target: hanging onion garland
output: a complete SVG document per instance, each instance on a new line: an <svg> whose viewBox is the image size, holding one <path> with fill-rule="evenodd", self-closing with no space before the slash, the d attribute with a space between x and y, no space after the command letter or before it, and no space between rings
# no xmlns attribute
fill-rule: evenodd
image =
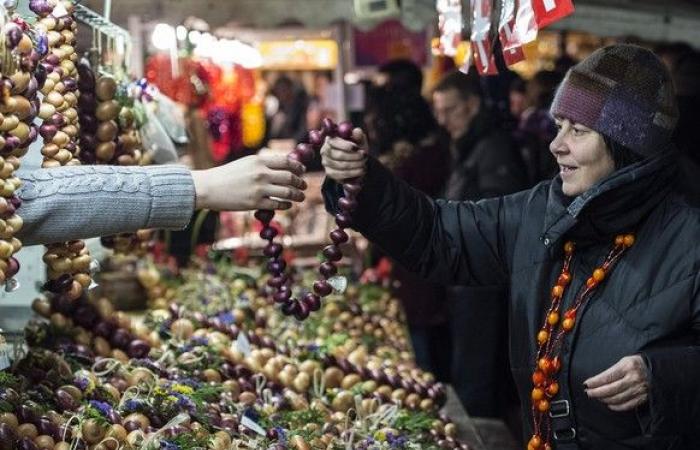
<svg viewBox="0 0 700 450"><path fill-rule="evenodd" d="M255 217L264 225L259 237L269 242L263 250L264 255L269 258L267 269L271 276L267 284L273 290L272 295L275 302L281 305L281 311L286 315L292 315L302 322L313 312L321 308L321 299L334 292L333 279L337 273L337 262L341 260L343 255L340 246L349 240L348 234L343 230L351 225L351 213L357 208L357 196L362 187L362 180L356 179L343 184L344 195L339 200L338 204L341 211L334 216L338 227L330 233L331 244L326 246L322 252L325 261L318 268L322 277L314 282L312 291L307 292L299 299L293 297L291 277L285 273L286 264L282 256L283 246L274 241L278 231L269 224L274 216L274 210L256 210ZM352 123L346 122L337 125L325 117L320 130L310 130L309 135L309 142L300 142L288 157L307 165L312 161L316 152L320 150L326 137L339 137L351 141L353 128Z"/></svg>
<svg viewBox="0 0 700 450"><path fill-rule="evenodd" d="M40 58L29 33L29 27L19 16L13 16L10 22L5 25L1 33L0 44L3 49L0 109L0 283L5 282L7 290L12 290L18 286L14 278L20 267L18 260L14 256L23 246L15 236L24 223L16 212L22 202L15 192L22 184L16 173L20 165L20 157L26 155L29 145L37 139L37 128L32 124L39 108L37 93L41 80L35 71ZM16 4L6 5L10 13Z"/></svg>
<svg viewBox="0 0 700 450"><path fill-rule="evenodd" d="M78 113L78 73L77 68L78 56L75 50L77 25L72 14L74 10L74 2L58 0L32 0L29 7L40 17L35 26L38 31L46 34L48 42L48 52L40 64L47 73L45 82L41 90L44 95L43 102L40 107L39 115L44 121L39 130L44 142L41 152L44 157L42 164L43 168L77 165L81 164L79 157L80 150L77 144L80 127ZM48 280L44 287L48 291L71 300L78 299L92 283L92 261L84 241L77 240L68 242L48 245L43 258L48 267Z"/></svg>

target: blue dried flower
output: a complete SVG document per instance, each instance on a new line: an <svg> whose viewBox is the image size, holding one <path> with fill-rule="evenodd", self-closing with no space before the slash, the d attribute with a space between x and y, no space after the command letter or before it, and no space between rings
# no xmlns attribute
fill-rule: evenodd
<svg viewBox="0 0 700 450"><path fill-rule="evenodd" d="M128 399L124 404L124 410L128 412L133 412L138 410L144 406L144 402L143 400L133 399Z"/></svg>
<svg viewBox="0 0 700 450"><path fill-rule="evenodd" d="M178 445L168 441L161 441L160 444L160 448L164 450L181 450L181 449Z"/></svg>
<svg viewBox="0 0 700 450"><path fill-rule="evenodd" d="M222 323L226 325L230 325L234 323L234 317L232 312L230 311L226 311L218 314L217 317Z"/></svg>
<svg viewBox="0 0 700 450"><path fill-rule="evenodd" d="M90 400L90 406L99 411L101 415L105 416L105 417L112 411L112 407L108 403L96 400Z"/></svg>

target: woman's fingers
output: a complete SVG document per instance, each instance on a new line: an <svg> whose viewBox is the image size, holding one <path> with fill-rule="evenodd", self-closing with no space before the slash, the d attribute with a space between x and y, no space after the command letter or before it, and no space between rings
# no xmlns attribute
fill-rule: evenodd
<svg viewBox="0 0 700 450"><path fill-rule="evenodd" d="M289 202L266 198L264 198L256 202L256 209L284 210L291 208L292 204Z"/></svg>
<svg viewBox="0 0 700 450"><path fill-rule="evenodd" d="M307 187L307 183L300 177L291 172L280 170L272 170L267 175L267 179L271 184L283 186L291 186L298 189L305 190Z"/></svg>
<svg viewBox="0 0 700 450"><path fill-rule="evenodd" d="M357 178L362 176L366 173L364 169L360 169L348 171L339 171L327 168L326 171L327 176L337 181L341 182L348 179Z"/></svg>
<svg viewBox="0 0 700 450"><path fill-rule="evenodd" d="M260 155L260 161L267 167L274 170L290 171L297 175L300 175L304 173L306 169L304 165L298 161L290 159L286 155L274 154L267 154L265 155Z"/></svg>
<svg viewBox="0 0 700 450"><path fill-rule="evenodd" d="M299 202L303 201L305 197L304 193L298 189L286 186L269 185L264 188L262 195L265 197L274 197L281 200L289 200Z"/></svg>

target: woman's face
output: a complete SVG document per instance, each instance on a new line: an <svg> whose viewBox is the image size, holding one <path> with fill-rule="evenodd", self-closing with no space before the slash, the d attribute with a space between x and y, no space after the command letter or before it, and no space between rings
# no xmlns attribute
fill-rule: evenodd
<svg viewBox="0 0 700 450"><path fill-rule="evenodd" d="M596 183L614 172L615 166L611 155L601 135L595 131L582 125L563 118L555 118L558 130L557 135L550 145L550 150L556 159L560 169L560 175L563 183L562 188L565 195L574 197L581 194L590 188Z"/></svg>

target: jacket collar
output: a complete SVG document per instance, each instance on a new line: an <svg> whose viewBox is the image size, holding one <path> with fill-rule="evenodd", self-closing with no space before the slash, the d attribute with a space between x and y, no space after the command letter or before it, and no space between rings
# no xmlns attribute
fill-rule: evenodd
<svg viewBox="0 0 700 450"><path fill-rule="evenodd" d="M469 156L478 142L485 136L490 134L494 128L494 124L492 116L482 105L480 110L472 120L466 133L455 140L454 145L455 154L454 159L458 161L463 161Z"/></svg>
<svg viewBox="0 0 700 450"><path fill-rule="evenodd" d="M560 241L565 235L580 242L598 241L607 238L616 233L633 231L639 223L671 190L671 182L676 170L676 152L670 150L661 152L654 156L645 160L625 167L615 172L579 196L572 198L565 195L562 191L562 181L559 175L554 178L549 189L542 240L548 247Z"/></svg>

